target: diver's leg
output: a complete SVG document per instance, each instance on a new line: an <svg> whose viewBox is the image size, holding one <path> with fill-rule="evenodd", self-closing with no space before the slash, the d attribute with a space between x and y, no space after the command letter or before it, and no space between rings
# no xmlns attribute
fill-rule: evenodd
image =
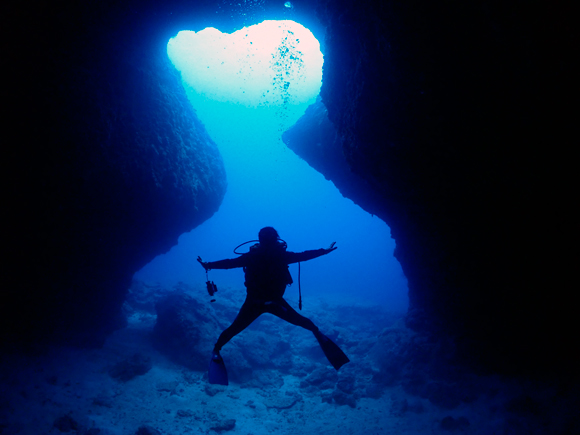
<svg viewBox="0 0 580 435"><path fill-rule="evenodd" d="M314 333L318 332L318 327L309 319L301 315L290 306L283 298L265 304L265 311L275 315L280 318L294 325L299 326Z"/></svg>
<svg viewBox="0 0 580 435"><path fill-rule="evenodd" d="M327 358L336 370L339 370L341 366L349 362L349 359L339 347L327 337L321 333L311 320L299 314L283 299L279 299L268 303L265 307L265 311L273 314L295 325L300 326L308 330L312 331Z"/></svg>
<svg viewBox="0 0 580 435"><path fill-rule="evenodd" d="M214 347L214 352L219 352L224 345L230 341L233 337L241 332L253 322L259 316L264 313L261 305L252 303L246 300L242 306L238 314L232 324L221 333Z"/></svg>

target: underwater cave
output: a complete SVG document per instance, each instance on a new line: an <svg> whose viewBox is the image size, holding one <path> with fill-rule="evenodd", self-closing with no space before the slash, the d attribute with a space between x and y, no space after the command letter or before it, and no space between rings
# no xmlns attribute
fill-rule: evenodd
<svg viewBox="0 0 580 435"><path fill-rule="evenodd" d="M338 189L287 147L281 138L293 126L295 141L310 132L296 124L307 108L315 103L325 111L323 104L317 100L322 82L323 54L313 33L295 21L268 21L242 28L231 34L225 34L211 27L197 32L181 31L168 42L168 56L181 74L188 97L210 136L217 144L225 164L228 188L218 211L206 222L191 232L180 237L178 245L169 253L155 260L136 274L135 279L172 286L181 281L192 284L204 282L203 270L191 261L200 254L205 258L233 257L233 247L246 240L256 239L259 228L274 225L293 251L311 249L337 241L339 249L333 256L334 260L305 265L301 280L309 296L349 304L373 306L395 313L405 313L408 307L407 284L400 266L393 256L395 247L388 226L378 218L367 213L340 193ZM238 290L243 280L242 271L214 272L215 281ZM333 140L337 132L330 130L321 140ZM297 289L293 286L288 293L294 298ZM297 265L292 265L292 274L297 277Z"/></svg>
<svg viewBox="0 0 580 435"><path fill-rule="evenodd" d="M6 113L2 120L8 140L3 159L6 261L0 308L0 434L75 433L83 434L266 433L386 433L563 434L579 433L576 313L568 299L576 293L577 241L575 119L567 104L575 84L572 12L567 3L457 2L218 0L109 0L38 5L7 4L5 33ZM285 295L294 308L301 286L304 314L348 354L350 362L335 371L309 332L264 314L222 349L231 380L228 388L207 382L210 351L219 333L234 319L245 296L241 269L204 271L197 262L237 257L231 250L271 224L294 252L337 244L338 250L290 269L294 282ZM276 36L252 36L260 22L284 31ZM273 47L255 64L260 39ZM216 282L219 291L211 297L205 290L205 279ZM221 57L224 51L236 52L236 59Z"/></svg>

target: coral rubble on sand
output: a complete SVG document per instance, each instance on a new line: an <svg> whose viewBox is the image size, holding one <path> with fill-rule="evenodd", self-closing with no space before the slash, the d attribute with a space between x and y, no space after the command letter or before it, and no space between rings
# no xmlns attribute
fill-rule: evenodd
<svg viewBox="0 0 580 435"><path fill-rule="evenodd" d="M364 306L343 306L311 301L307 308L309 316L341 346L352 361L337 372L329 366L311 333L265 315L226 346L222 353L233 379L228 387L209 385L206 372L212 344L219 333L234 317L243 297L243 290L224 289L217 303L209 304L203 289L180 284L171 289L134 283L125 307L128 318L128 327L113 334L102 349L53 348L41 355L9 355L0 362L0 426L2 434L74 433L108 435L213 433L250 434L327 434L346 433L367 435L441 433L491 434L496 433L525 434L564 433L574 426L575 392L557 386L476 374L462 368L453 358L453 343L443 343L408 330L399 315ZM172 304L176 318L182 317L181 335L156 330L157 316L154 306L165 310ZM186 356L198 360L195 364L188 364ZM183 353L175 353L175 348L183 348Z"/></svg>

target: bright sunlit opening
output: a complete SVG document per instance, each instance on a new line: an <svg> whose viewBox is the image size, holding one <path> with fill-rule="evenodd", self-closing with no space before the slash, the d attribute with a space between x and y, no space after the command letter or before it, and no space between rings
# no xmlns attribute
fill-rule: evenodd
<svg viewBox="0 0 580 435"><path fill-rule="evenodd" d="M228 188L219 209L212 217L191 232L181 236L178 245L167 254L159 257L137 274L140 280L163 282L204 282L203 269L191 266L192 254L211 261L232 256L231 249L241 242L255 238L260 227L275 226L294 252L322 247L336 240L339 247L330 258L305 267L301 279L302 286L321 298L348 303L377 304L398 312L404 312L408 304L406 280L398 263L393 256L394 245L388 226L344 197L332 183L286 147L281 138L283 133L294 125L319 96L322 80L323 57L319 43L310 30L293 21L266 21L228 34L211 27L200 31L181 31L167 43L167 56L181 73L186 94L205 130L218 147L226 169ZM220 286L240 287L244 281L242 269L213 273ZM295 288L288 291L288 298L295 297ZM289 269L296 276L296 264Z"/></svg>
<svg viewBox="0 0 580 435"><path fill-rule="evenodd" d="M250 107L292 105L313 102L321 88L323 58L318 41L308 29L293 21L265 21L259 24L244 28L231 34L225 34L214 28L207 28L199 32L182 31L169 41L167 49L169 58L182 74L183 79L198 94L213 101L234 102Z"/></svg>

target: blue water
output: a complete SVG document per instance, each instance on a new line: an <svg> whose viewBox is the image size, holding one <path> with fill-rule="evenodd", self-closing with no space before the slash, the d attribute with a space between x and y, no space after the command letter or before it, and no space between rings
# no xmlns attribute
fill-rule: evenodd
<svg viewBox="0 0 580 435"><path fill-rule="evenodd" d="M186 71L187 64L173 59L182 69L186 91L195 110L222 154L228 178L228 189L219 211L210 219L189 233L181 235L178 244L168 253L158 257L135 275L137 279L171 286L179 281L202 286L206 279L204 270L195 260L199 254L206 262L236 257L232 249L245 241L256 239L259 228L272 225L288 244L288 249L296 252L327 247L334 241L338 249L330 254L301 264L301 282L305 307L309 298L319 298L331 302L380 306L392 311L405 311L408 305L407 282L399 264L393 256L395 245L387 225L342 196L335 186L285 146L281 140L281 134L298 120L310 104L314 102L319 91L321 74L321 64L308 71L306 49L293 45L293 51L303 56L298 69L287 75L288 84L273 81L267 91L258 87L264 83L248 84L253 78L251 73L259 68L247 63L247 54L242 65L231 60L226 72L231 73L232 65L240 68L239 96L234 95L238 88L231 83L237 75L229 74L227 85L220 87L216 82L219 72L207 77L200 77ZM208 276L224 291L243 291L243 272L239 270L215 271ZM298 290L296 284L288 288L286 295L290 302L296 299ZM200 68L202 54L198 48L192 63L205 74L205 68ZM224 62L218 58L206 61L215 70ZM252 91L259 92L260 104L250 104ZM292 265L290 270L297 284L297 265ZM211 83L211 92L206 90L204 83ZM184 49L180 56L193 56ZM264 104L264 95L270 96ZM314 87L307 80L314 80ZM225 94L218 95L221 88Z"/></svg>

